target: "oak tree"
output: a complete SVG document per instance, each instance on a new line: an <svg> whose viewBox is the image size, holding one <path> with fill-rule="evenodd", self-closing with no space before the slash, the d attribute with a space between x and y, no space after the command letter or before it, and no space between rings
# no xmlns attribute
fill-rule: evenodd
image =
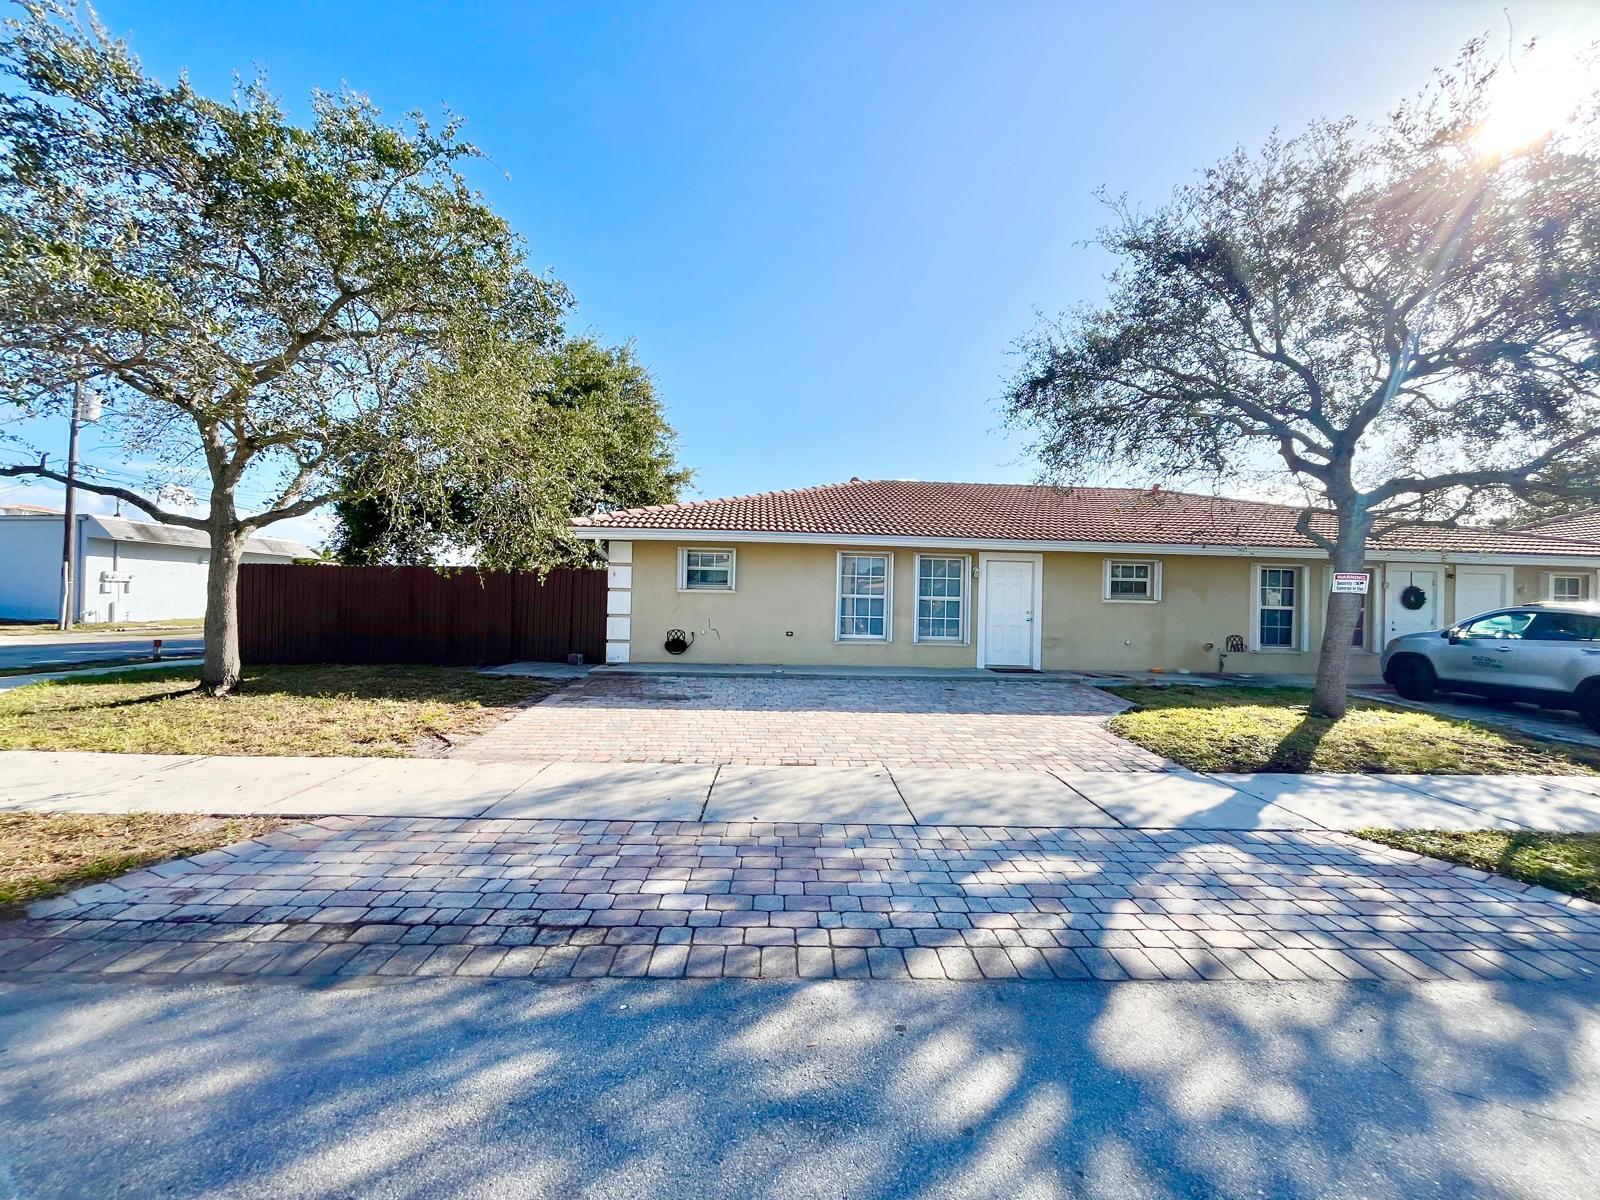
<svg viewBox="0 0 1600 1200"><path fill-rule="evenodd" d="M538 455L540 446L553 441L585 448L574 456L569 494L570 516L677 501L693 475L676 461L673 430L667 423L651 377L629 347L608 347L585 335L566 340L551 354L548 371L531 380L505 424L520 420L519 433L529 455ZM332 542L334 556L345 563L423 565L467 559L480 562L493 548L460 542L463 532L471 530L494 482L486 477L466 477L457 489L436 498L430 507L368 489L355 489L332 506L337 523ZM575 542L564 548L574 560L594 554L593 542ZM347 469L358 478L365 470L364 463L352 462Z"/></svg>
<svg viewBox="0 0 1600 1200"><path fill-rule="evenodd" d="M236 602L241 549L251 533L344 497L379 496L401 522L407 510L450 513L443 501L470 485L481 500L440 535L478 548L485 567L542 564L560 550L574 502L605 469L606 438L546 414L530 421L528 397L555 379L569 295L558 281L529 270L523 243L461 173L479 156L455 120L390 122L361 94L316 93L308 122L298 125L260 79L241 83L226 100L199 95L186 78L160 83L88 10L33 0L0 39L0 399L33 416L63 413L77 383L104 395L104 432L129 460L151 465L147 487L82 479L80 488L118 498L159 520L205 532L210 548L203 688L222 694L240 679ZM0 474L65 481L50 464L14 445ZM167 485L187 475L197 480L201 512L168 501Z"/></svg>
<svg viewBox="0 0 1600 1200"><path fill-rule="evenodd" d="M1066 482L1129 470L1152 478L1227 479L1264 472L1309 494L1298 527L1342 571L1362 570L1371 540L1401 522L1474 520L1516 495L1596 495L1600 488L1594 449L1600 430L1600 125L1594 94L1533 144L1493 149L1482 140L1500 69L1475 42L1419 96L1370 129L1348 119L1316 122L1303 132L1232 153L1150 212L1116 199L1098 243L1115 259L1103 299L1042 323L1027 336L1003 402L1009 420L1030 433L1045 474ZM1341 716L1359 596L1333 595L1321 644L1313 706L1322 715Z"/></svg>

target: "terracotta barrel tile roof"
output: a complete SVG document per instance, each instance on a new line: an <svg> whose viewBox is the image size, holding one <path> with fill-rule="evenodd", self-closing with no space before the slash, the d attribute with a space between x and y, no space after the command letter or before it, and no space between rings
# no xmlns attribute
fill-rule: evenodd
<svg viewBox="0 0 1600 1200"><path fill-rule="evenodd" d="M1021 541L1135 543L1311 549L1312 543L1295 529L1301 509L1290 505L1148 489L878 480L852 482L602 513L575 521L583 529L656 530ZM1394 531L1375 542L1378 548L1506 554L1600 556L1600 535L1591 541L1503 529L1422 527ZM1315 512L1314 528L1332 532L1332 513Z"/></svg>
<svg viewBox="0 0 1600 1200"><path fill-rule="evenodd" d="M1600 542L1600 508L1592 508L1515 527L1521 531L1534 532L1547 536L1596 542Z"/></svg>

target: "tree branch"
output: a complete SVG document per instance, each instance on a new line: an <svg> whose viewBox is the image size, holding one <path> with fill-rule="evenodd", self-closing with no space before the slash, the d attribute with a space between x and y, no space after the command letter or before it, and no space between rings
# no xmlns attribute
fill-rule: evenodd
<svg viewBox="0 0 1600 1200"><path fill-rule="evenodd" d="M1543 453L1528 462L1509 468L1451 472L1425 478L1409 477L1395 478L1365 494L1369 504L1376 505L1403 495L1421 495L1446 491L1457 488L1478 488L1527 486L1528 476L1554 463L1569 451L1593 442L1593 431L1585 431L1553 445Z"/></svg>
<svg viewBox="0 0 1600 1200"><path fill-rule="evenodd" d="M303 499L270 511L246 517L237 522L243 530L254 530L279 521L307 515L334 499L334 493L325 493Z"/></svg>
<svg viewBox="0 0 1600 1200"><path fill-rule="evenodd" d="M1312 522L1317 510L1302 509L1296 518L1295 525L1296 531L1316 545L1331 555L1336 545L1335 541L1315 531L1312 527Z"/></svg>
<svg viewBox="0 0 1600 1200"><path fill-rule="evenodd" d="M131 490L117 486L87 482L81 479L73 479L70 484L74 488L122 500L137 507L160 522L203 531L208 529L207 523L202 519L164 510ZM42 466L25 465L0 468L0 477L34 476L67 485L69 481L66 476Z"/></svg>

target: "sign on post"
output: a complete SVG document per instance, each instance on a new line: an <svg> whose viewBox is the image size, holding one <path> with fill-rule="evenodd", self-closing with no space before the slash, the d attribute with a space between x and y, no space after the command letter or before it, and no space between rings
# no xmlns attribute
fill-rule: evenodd
<svg viewBox="0 0 1600 1200"><path fill-rule="evenodd" d="M1368 594L1371 575L1369 573L1359 572L1337 572L1333 574L1332 594L1353 594L1364 595Z"/></svg>

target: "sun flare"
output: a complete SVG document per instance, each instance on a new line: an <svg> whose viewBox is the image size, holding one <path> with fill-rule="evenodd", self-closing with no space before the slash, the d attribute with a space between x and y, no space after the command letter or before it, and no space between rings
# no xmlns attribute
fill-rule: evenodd
<svg viewBox="0 0 1600 1200"><path fill-rule="evenodd" d="M1585 88L1585 76L1573 63L1548 54L1537 61L1527 61L1514 74L1508 70L1497 78L1490 95L1487 114L1472 135L1473 146L1484 156L1505 157L1530 149L1554 134L1573 119Z"/></svg>

